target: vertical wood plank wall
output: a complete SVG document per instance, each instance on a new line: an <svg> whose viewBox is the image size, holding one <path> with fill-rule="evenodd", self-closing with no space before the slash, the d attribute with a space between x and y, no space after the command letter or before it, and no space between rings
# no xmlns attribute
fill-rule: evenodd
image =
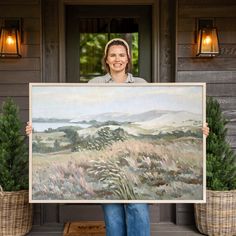
<svg viewBox="0 0 236 236"><path fill-rule="evenodd" d="M40 19L41 19L40 12L40 0L27 0L16 1L11 0L7 1L0 0L0 25L5 17L17 17L22 18L23 24L23 40L21 49L22 53L22 59L4 59L0 58L0 104L9 96L13 97L16 102L20 107L20 115L22 122L26 122L28 119L28 82L41 82L41 70L40 31L41 26Z"/></svg>
<svg viewBox="0 0 236 236"><path fill-rule="evenodd" d="M160 1L160 14L159 18L160 24L160 34L159 32L160 37L159 42L160 40L160 56L159 54L160 61L159 63L160 67L160 78L159 78L154 81L165 82L163 83L174 82L175 80L175 74L173 73L175 70L174 60L175 58L175 32L174 34L175 26L175 1L169 0L164 0Z"/></svg>
<svg viewBox="0 0 236 236"><path fill-rule="evenodd" d="M43 54L42 56L43 60L43 76L42 78L43 82L59 82L59 28L59 24L58 7L59 5L57 0L42 0L42 28L43 36L42 34Z"/></svg>

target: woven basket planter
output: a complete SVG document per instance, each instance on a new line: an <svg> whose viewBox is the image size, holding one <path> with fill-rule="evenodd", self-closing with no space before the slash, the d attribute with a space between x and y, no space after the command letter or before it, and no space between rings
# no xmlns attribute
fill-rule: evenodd
<svg viewBox="0 0 236 236"><path fill-rule="evenodd" d="M30 230L32 226L32 204L29 204L29 202L28 191L24 190L20 191L12 192L0 192L0 236L22 236L28 233Z"/></svg>
<svg viewBox="0 0 236 236"><path fill-rule="evenodd" d="M236 190L230 191L211 191L207 190L206 197L206 204L194 204L194 209L196 225L199 231L204 234L211 236L231 236L236 235Z"/></svg>

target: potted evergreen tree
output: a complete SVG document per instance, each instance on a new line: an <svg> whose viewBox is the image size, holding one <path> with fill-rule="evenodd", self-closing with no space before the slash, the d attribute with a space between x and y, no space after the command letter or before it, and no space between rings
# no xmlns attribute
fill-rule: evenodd
<svg viewBox="0 0 236 236"><path fill-rule="evenodd" d="M207 152L206 159L206 173L207 181L206 204L194 204L195 214L195 219L198 230L202 233L211 236L220 235L231 236L236 234L236 155L235 155L226 139L227 131L226 127L227 122L222 113L219 103L214 99L208 96L207 101L207 120L210 130L207 140L206 151Z"/></svg>
<svg viewBox="0 0 236 236"><path fill-rule="evenodd" d="M8 98L2 105L0 112L0 236L19 236L24 235L29 232L32 226L32 204L29 204L28 190L28 154L27 147L24 140L24 135L21 134L21 123L19 117L19 109L11 98Z"/></svg>

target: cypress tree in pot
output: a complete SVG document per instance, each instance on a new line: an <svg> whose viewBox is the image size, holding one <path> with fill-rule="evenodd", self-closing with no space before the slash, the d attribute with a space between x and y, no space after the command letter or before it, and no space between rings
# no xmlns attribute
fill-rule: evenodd
<svg viewBox="0 0 236 236"><path fill-rule="evenodd" d="M226 139L227 131L226 125L227 121L222 112L218 101L209 96L207 99L207 110L206 112L207 120L210 130L206 145L206 165L207 189L206 196L207 200L206 204L194 204L195 212L195 219L197 227L201 233L208 235L225 235L230 236L236 234L236 160L236 155L235 155Z"/></svg>
<svg viewBox="0 0 236 236"><path fill-rule="evenodd" d="M28 152L24 137L21 133L21 122L19 118L19 109L12 99L8 98L2 105L0 112L0 233L1 236L16 236L25 235L32 228L32 206L28 200Z"/></svg>

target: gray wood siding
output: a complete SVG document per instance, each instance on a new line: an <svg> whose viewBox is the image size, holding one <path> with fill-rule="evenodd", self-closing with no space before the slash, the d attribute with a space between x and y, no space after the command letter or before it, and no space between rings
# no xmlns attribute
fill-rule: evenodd
<svg viewBox="0 0 236 236"><path fill-rule="evenodd" d="M8 97L13 97L16 102L20 108L20 115L22 122L26 122L29 118L28 113L29 107L28 94L28 82L41 82L41 47L40 43L41 39L41 9L39 0L11 0L6 1L0 0L0 21L6 17L17 17L22 18L23 39L21 49L22 58L18 59L6 59L0 58L0 104Z"/></svg>
<svg viewBox="0 0 236 236"><path fill-rule="evenodd" d="M220 103L224 113L229 120L228 129L228 139L234 150L236 150L236 69L236 0L180 0L176 1L168 0L159 0L158 3L160 7L159 17L159 38L160 42L159 48L160 82L207 82L207 94L216 97ZM12 96L20 107L20 115L22 122L28 121L28 82L59 82L60 70L66 65L61 65L59 56L61 47L59 37L60 22L64 20L59 18L59 6L57 0L0 0L0 20L5 17L21 17L23 21L24 40L21 47L22 53L22 59L0 59L0 104L5 100L7 96ZM83 205L72 206L67 208L64 204L34 204L34 225L43 225L64 222L69 219L83 218L89 220L102 217L100 206L94 205L89 206ZM203 59L195 58L196 48L196 44L194 40L195 20L198 17L214 17L219 31L220 49L221 53L217 58L211 59ZM150 213L152 222L175 222L178 224L194 224L193 209L193 204L167 204L157 205L153 204L150 208Z"/></svg>
<svg viewBox="0 0 236 236"><path fill-rule="evenodd" d="M228 128L228 141L236 152L236 78L236 2L232 0L227 0L223 1L219 0L179 0L177 8L177 41L176 45L177 49L176 60L177 69L176 76L176 82L207 82L207 95L215 97L219 102L226 117L229 121ZM218 31L220 47L220 55L215 58L196 58L197 45L195 41L196 19L201 17L210 18L214 18ZM193 213L193 208L192 204L177 204L176 209L176 220L177 224L188 224L194 222Z"/></svg>
<svg viewBox="0 0 236 236"><path fill-rule="evenodd" d="M42 58L41 47L41 4L40 0L6 0L8 1L0 0L0 23L6 17L18 17L22 19L23 40L21 46L21 50L22 58L18 59L4 59L0 58L0 105L8 97L13 97L20 109L20 117L23 124L29 120L29 88L28 84L31 82L41 82L42 72L41 62ZM43 206L40 204L34 204L34 224L39 225L48 220L43 214Z"/></svg>
<svg viewBox="0 0 236 236"><path fill-rule="evenodd" d="M177 69L176 82L207 82L207 95L215 97L220 103L222 109L226 117L229 121L228 126L228 139L233 149L236 151L236 108L235 104L236 98L236 19L236 2L231 0L219 1L221 0L210 0L206 1L200 0L178 0L178 14L177 37ZM220 47L220 56L213 58L195 58L197 46L195 40L195 28L196 19L202 17L214 18L218 31Z"/></svg>

